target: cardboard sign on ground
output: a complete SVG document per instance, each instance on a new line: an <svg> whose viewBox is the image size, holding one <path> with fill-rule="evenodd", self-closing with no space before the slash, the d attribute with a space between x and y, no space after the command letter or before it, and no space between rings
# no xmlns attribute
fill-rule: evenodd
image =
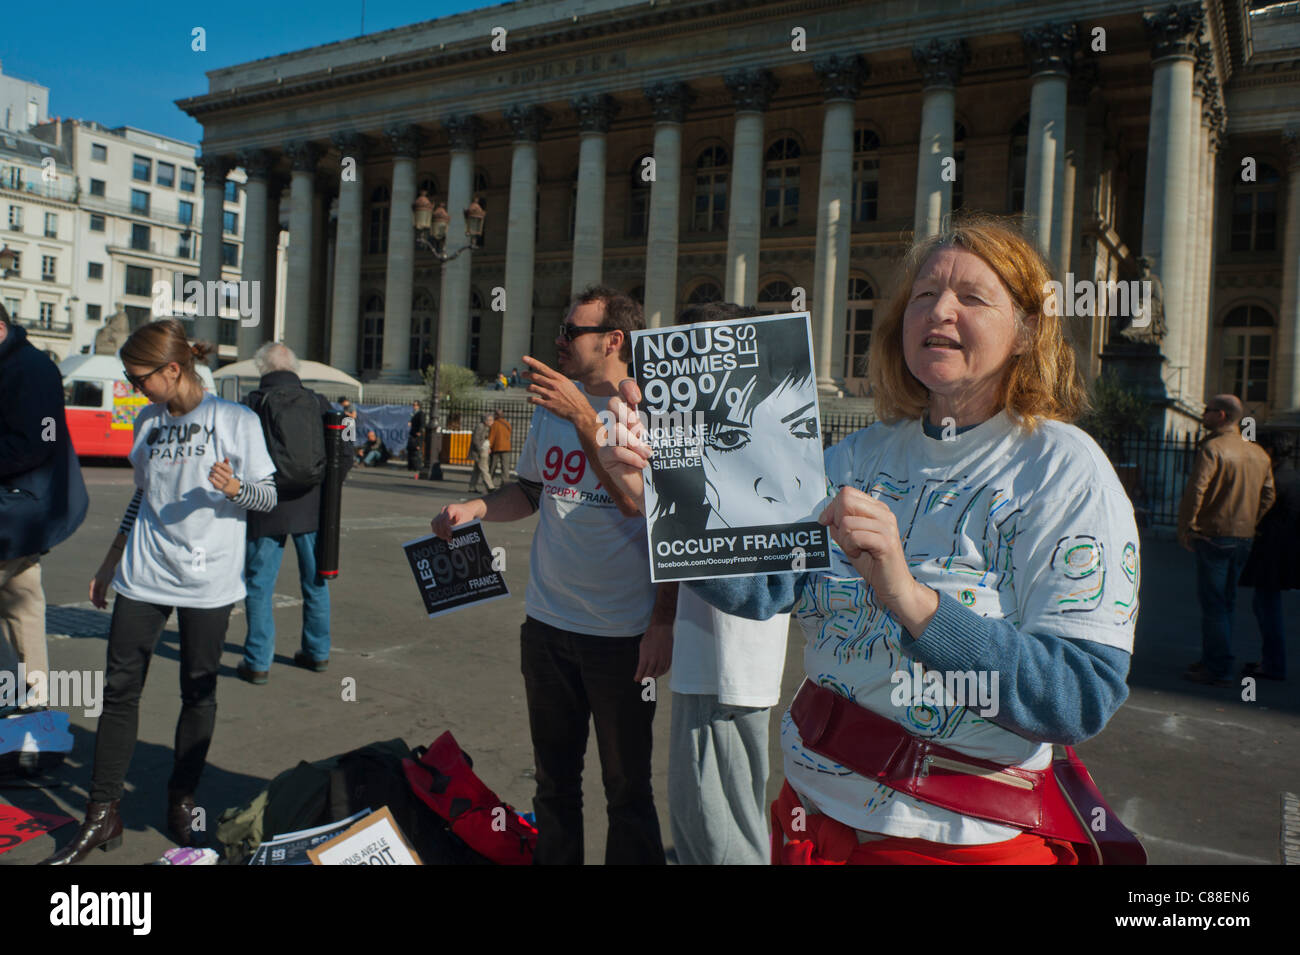
<svg viewBox="0 0 1300 955"><path fill-rule="evenodd" d="M308 855L315 865L419 865L423 864L397 825L387 807L383 807L360 821L335 838L317 847L308 850Z"/></svg>

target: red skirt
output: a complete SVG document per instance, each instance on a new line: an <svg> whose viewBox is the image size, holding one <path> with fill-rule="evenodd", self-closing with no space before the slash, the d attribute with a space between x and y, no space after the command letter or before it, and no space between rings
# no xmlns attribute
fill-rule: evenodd
<svg viewBox="0 0 1300 955"><path fill-rule="evenodd" d="M978 845L950 845L911 838L891 837L860 843L855 829L825 815L807 812L789 783L785 782L776 802L772 806L772 861L774 865L1078 865L1078 857L1069 843L1025 833L1004 842Z"/></svg>

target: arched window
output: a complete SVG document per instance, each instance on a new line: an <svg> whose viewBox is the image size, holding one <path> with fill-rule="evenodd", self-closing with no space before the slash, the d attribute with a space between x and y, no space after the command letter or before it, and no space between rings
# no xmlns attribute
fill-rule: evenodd
<svg viewBox="0 0 1300 955"><path fill-rule="evenodd" d="M361 356L360 369L362 373L380 371L382 366L384 319L384 300L380 294L371 294L365 301L362 318Z"/></svg>
<svg viewBox="0 0 1300 955"><path fill-rule="evenodd" d="M1247 305L1233 309L1223 320L1223 334L1222 391L1233 394L1245 402L1262 403L1268 401L1272 350L1275 322L1273 316L1261 306Z"/></svg>
<svg viewBox="0 0 1300 955"><path fill-rule="evenodd" d="M1028 146L1028 130L1029 118L1026 113L1012 128L1009 170L1009 206L1011 214L1024 212Z"/></svg>
<svg viewBox="0 0 1300 955"><path fill-rule="evenodd" d="M650 169L654 167L645 160L653 160L652 156L647 153L637 158L632 167L629 192L627 238L643 238L647 236L651 189Z"/></svg>
<svg viewBox="0 0 1300 955"><path fill-rule="evenodd" d="M854 222L874 222L878 215L879 159L880 138L874 131L866 128L857 128L854 134L852 213Z"/></svg>
<svg viewBox="0 0 1300 955"><path fill-rule="evenodd" d="M1269 164L1258 163L1254 182L1242 182L1239 175L1235 177L1231 223L1231 235L1230 248L1232 252L1255 252L1272 251L1276 250L1277 206L1280 178L1278 170Z"/></svg>
<svg viewBox="0 0 1300 955"><path fill-rule="evenodd" d="M764 204L766 224L768 228L777 228L796 224L798 217L799 195L799 158L802 150L793 138L783 138L775 142L768 148L765 158L765 175Z"/></svg>
<svg viewBox="0 0 1300 955"><path fill-rule="evenodd" d="M846 322L843 377L847 380L865 378L867 374L867 363L876 293L870 283L863 278L851 277L849 283ZM850 389L851 394L858 389Z"/></svg>
<svg viewBox="0 0 1300 955"><path fill-rule="evenodd" d="M408 361L409 370L419 372L423 354L426 349L433 351L437 322L436 309L431 295L426 289L416 289L412 302L411 315L410 351Z"/></svg>
<svg viewBox="0 0 1300 955"><path fill-rule="evenodd" d="M964 200L964 141L966 137L966 131L964 125L956 122L954 126L953 154L955 170L951 193L951 211L956 211L962 208Z"/></svg>
<svg viewBox="0 0 1300 955"><path fill-rule="evenodd" d="M382 185L375 188L371 194L369 214L369 227L367 251L372 254L386 254L388 246L388 239L390 208L390 192L388 187Z"/></svg>
<svg viewBox="0 0 1300 955"><path fill-rule="evenodd" d="M699 156L696 163L693 224L694 231L707 232L724 229L725 223L727 183L730 159L727 150L721 146L712 146L705 149Z"/></svg>
<svg viewBox="0 0 1300 955"><path fill-rule="evenodd" d="M776 313L787 313L793 310L793 301L794 289L791 283L783 279L779 279L768 283L759 291L757 307L764 311Z"/></svg>
<svg viewBox="0 0 1300 955"><path fill-rule="evenodd" d="M479 364L482 327L482 316L483 306L481 297L477 289L471 288L470 297L469 350L468 360L470 368L476 372L480 371Z"/></svg>
<svg viewBox="0 0 1300 955"><path fill-rule="evenodd" d="M718 284L706 280L695 287L689 295L687 300L688 304L701 304L724 301L722 289Z"/></svg>

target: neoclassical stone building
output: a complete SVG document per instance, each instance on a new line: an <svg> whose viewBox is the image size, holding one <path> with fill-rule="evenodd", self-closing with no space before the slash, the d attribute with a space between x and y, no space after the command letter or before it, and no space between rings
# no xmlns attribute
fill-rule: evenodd
<svg viewBox="0 0 1300 955"><path fill-rule="evenodd" d="M1116 0L1017 2L790 0L540 0L498 6L210 72L208 92L178 102L204 126L202 170L215 191L235 164L248 174L243 276L284 299L286 340L301 353L380 381L411 381L425 347L486 374L515 365L526 351L547 359L571 291L598 280L642 297L650 323L669 323L685 302L716 297L781 309L802 294L813 317L817 372L823 387L860 395L873 312L890 288L897 255L913 234L932 234L955 208L1021 215L1058 272L1093 281L1136 279L1144 256L1163 285L1164 335L1118 335L1126 323L1094 313L1069 318L1080 360L1091 377L1112 359L1117 369L1152 368L1172 422L1191 420L1207 394L1236 390L1259 415L1300 408L1300 187L1300 7L1294 2L1252 10L1243 0L1209 0L1166 6ZM411 207L421 189L452 210L451 248L460 245L459 213L477 196L488 212L483 246L444 264L416 244ZM285 288L274 289L274 250L285 203L290 234ZM270 332L266 325L241 332L241 356Z"/></svg>

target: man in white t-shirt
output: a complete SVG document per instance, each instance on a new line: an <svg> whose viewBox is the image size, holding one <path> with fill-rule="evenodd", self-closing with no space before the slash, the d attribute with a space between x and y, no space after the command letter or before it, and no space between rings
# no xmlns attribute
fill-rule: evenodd
<svg viewBox="0 0 1300 955"><path fill-rule="evenodd" d="M521 654L537 780L535 807L539 834L534 859L543 865L583 862L582 774L590 720L594 719L609 821L605 858L607 864L664 863L664 853L651 785L651 754L656 679L669 669L677 585L654 586L650 581L646 527L634 500L611 494L597 460L597 416L628 374L631 330L645 327L640 305L613 289L593 286L578 296L557 339L559 373L525 355L532 372L531 399L538 407L516 467L518 479L483 498L446 506L432 523L433 532L449 539L451 528L472 520L514 521L542 511L532 546Z"/></svg>

